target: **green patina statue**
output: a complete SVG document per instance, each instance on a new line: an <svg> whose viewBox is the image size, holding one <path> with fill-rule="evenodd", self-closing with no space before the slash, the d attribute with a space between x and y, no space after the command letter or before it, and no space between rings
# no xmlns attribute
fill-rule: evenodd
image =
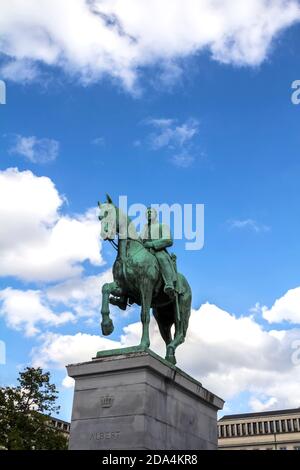
<svg viewBox="0 0 300 470"><path fill-rule="evenodd" d="M113 304L124 310L128 305L137 304L141 306L142 338L138 349L144 350L150 347L149 329L150 317L150 309L152 308L154 316L158 324L161 335L166 344L166 360L176 365L175 351L178 346L184 342L188 326L191 308L191 288L183 275L177 272L175 255L171 255L166 251L173 243L169 227L158 222L156 211L151 208L147 209L147 223L140 238L138 235L130 218L114 205L111 198L107 195L107 202L103 204L99 203L101 227L101 238L113 242L116 234L118 238L117 249L117 255L113 268L113 274L114 282L105 284L102 289L102 306L101 310L102 320L101 326L103 335L108 336L113 332L114 327L110 316L109 303ZM174 339L172 338L171 329L175 325ZM111 213L115 216L110 219Z"/></svg>

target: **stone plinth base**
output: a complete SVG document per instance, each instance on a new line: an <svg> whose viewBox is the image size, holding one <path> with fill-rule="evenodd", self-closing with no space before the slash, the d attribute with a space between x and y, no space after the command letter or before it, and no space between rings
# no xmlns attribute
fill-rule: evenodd
<svg viewBox="0 0 300 470"><path fill-rule="evenodd" d="M142 449L149 450L196 450L217 448L217 411L223 407L224 401L202 387L202 385L179 369L171 365L149 350L124 354L119 350L117 354L112 351L104 356L85 363L66 366L69 376L75 378L75 387L69 447L72 450L82 449L99 450L103 449L134 450Z"/></svg>

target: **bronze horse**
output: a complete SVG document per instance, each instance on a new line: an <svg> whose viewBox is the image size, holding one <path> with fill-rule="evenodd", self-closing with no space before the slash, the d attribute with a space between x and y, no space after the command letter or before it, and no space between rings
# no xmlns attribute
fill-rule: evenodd
<svg viewBox="0 0 300 470"><path fill-rule="evenodd" d="M155 256L147 249L143 245L136 232L131 219L112 203L111 197L107 196L107 202L103 204L99 203L101 227L101 235L103 240L113 241L116 235L118 236L117 249L117 256L113 266L113 282L104 284L102 290L102 304L101 311L102 319L101 326L103 335L108 336L113 332L114 327L110 315L109 304L111 295L119 298L124 296L130 299L131 304L135 303L141 306L142 336L140 346L141 350L149 349L150 343L149 333L150 311L152 307L154 317L158 324L159 330L166 345L166 358L171 364L176 364L175 352L177 347L184 342L188 326L191 309L191 302L192 296L191 289L186 279L182 274L178 273L177 293L172 300L164 292L164 282ZM107 217L110 211L115 214L115 222L110 224ZM171 328L175 324L175 333L172 339Z"/></svg>

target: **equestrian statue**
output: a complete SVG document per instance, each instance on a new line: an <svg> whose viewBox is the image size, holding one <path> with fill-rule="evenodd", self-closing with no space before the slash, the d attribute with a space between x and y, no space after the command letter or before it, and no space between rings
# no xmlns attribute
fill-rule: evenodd
<svg viewBox="0 0 300 470"><path fill-rule="evenodd" d="M102 289L101 328L104 336L110 335L114 328L110 313L109 304L115 305L125 311L128 305L136 304L141 306L142 335L140 349L144 350L150 347L149 327L151 307L158 325L160 333L166 345L166 360L172 364L176 364L175 352L177 347L184 342L190 317L192 296L191 289L185 277L177 271L176 256L167 251L173 244L172 236L168 225L159 223L155 209L147 208L147 223L139 237L131 219L113 204L111 197L107 194L107 200L104 204L99 203L101 227L101 239L110 241L117 248L117 256L113 266L113 282L104 284ZM175 325L174 335L172 337L171 328Z"/></svg>

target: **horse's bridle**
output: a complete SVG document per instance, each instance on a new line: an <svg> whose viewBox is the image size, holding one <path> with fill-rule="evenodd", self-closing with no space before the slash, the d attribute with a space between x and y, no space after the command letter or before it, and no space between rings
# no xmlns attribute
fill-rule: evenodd
<svg viewBox="0 0 300 470"><path fill-rule="evenodd" d="M117 243L113 240L112 239L108 239L109 243L113 246L116 251L118 251L118 243ZM143 246L142 247L144 246L141 240L137 239L133 239L129 237L128 236L126 240L129 241L129 240L138 242L139 243ZM119 237L118 238L119 240Z"/></svg>

